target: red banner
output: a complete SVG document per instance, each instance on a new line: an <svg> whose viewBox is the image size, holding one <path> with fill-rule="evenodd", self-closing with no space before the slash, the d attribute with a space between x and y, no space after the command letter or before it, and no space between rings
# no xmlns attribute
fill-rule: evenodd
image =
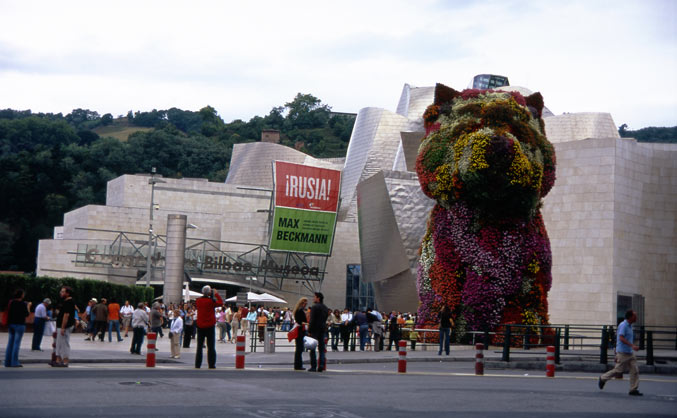
<svg viewBox="0 0 677 418"><path fill-rule="evenodd" d="M275 161L275 206L300 209L336 212L338 208L341 175L341 171L279 161Z"/></svg>

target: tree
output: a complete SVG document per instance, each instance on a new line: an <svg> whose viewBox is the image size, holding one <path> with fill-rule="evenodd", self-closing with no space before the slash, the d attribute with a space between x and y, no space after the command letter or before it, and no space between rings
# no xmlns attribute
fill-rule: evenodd
<svg viewBox="0 0 677 418"><path fill-rule="evenodd" d="M287 119L290 129L297 128L302 129L323 127L328 120L331 109L328 105L323 105L319 99L309 94L298 93L292 101L285 104L285 108L288 110Z"/></svg>
<svg viewBox="0 0 677 418"><path fill-rule="evenodd" d="M113 118L112 114L108 113L106 114L104 114L101 118L101 122L100 122L102 126L107 126L113 123Z"/></svg>

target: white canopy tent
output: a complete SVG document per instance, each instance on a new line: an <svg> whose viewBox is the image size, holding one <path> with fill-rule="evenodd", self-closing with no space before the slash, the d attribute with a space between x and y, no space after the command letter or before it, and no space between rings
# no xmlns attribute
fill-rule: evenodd
<svg viewBox="0 0 677 418"><path fill-rule="evenodd" d="M262 302L260 295L253 292L247 292L247 302ZM237 300L237 296L233 296L233 297L226 299L226 302L236 302Z"/></svg>
<svg viewBox="0 0 677 418"><path fill-rule="evenodd" d="M189 298L190 300L194 300L204 295L201 293L193 291L189 291ZM153 300L158 300L163 299L164 295L161 295L157 297ZM188 297L187 299L184 291L184 301L187 300L188 300Z"/></svg>
<svg viewBox="0 0 677 418"><path fill-rule="evenodd" d="M257 294L253 292L247 292L247 302L254 303L260 303L262 304L266 303L270 304L271 303L284 304L288 303L285 300L270 294L266 293L261 294ZM237 302L237 296L235 296L230 298L226 299L226 302Z"/></svg>

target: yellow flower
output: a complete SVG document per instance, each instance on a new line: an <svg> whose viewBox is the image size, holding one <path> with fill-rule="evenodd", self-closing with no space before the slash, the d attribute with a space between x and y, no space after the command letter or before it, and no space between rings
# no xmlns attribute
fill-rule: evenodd
<svg viewBox="0 0 677 418"><path fill-rule="evenodd" d="M467 170L470 172L481 170L490 167L486 160L486 151L491 139L488 130L482 130L461 135L457 141L453 144L454 152L454 162L459 165L462 159L468 158Z"/></svg>

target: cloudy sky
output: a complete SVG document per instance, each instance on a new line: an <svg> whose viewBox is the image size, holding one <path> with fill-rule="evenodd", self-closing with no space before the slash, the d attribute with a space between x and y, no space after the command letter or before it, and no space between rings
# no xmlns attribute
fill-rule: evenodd
<svg viewBox="0 0 677 418"><path fill-rule="evenodd" d="M134 110L179 108L192 111L211 104L226 122L266 114L274 107L289 101L299 92L312 94L337 111L356 112L369 105L394 111L404 83L425 87L440 82L458 89L465 88L475 74L490 73L508 76L512 84L542 92L547 106L556 114L567 112L610 112L617 125L627 123L631 129L677 125L677 0L497 1L251 1L62 1L0 0L0 108L29 109L35 112L68 112L77 107L118 115Z"/></svg>

